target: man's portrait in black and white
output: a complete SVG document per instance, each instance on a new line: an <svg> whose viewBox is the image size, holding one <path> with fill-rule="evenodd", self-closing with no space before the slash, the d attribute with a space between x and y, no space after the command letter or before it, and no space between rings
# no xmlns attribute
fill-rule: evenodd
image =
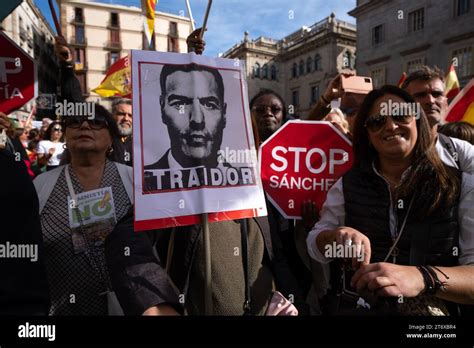
<svg viewBox="0 0 474 348"><path fill-rule="evenodd" d="M157 162L145 165L145 170L155 169L185 168L202 166L211 167L218 167L218 155L222 142L223 132L226 125L226 104L224 100L224 86L222 77L217 69L195 64L173 65L163 65L160 76L161 93L160 98L161 118L168 131L171 147Z"/></svg>
<svg viewBox="0 0 474 348"><path fill-rule="evenodd" d="M144 192L159 192L165 190L179 190L206 187L248 185L255 185L255 170L249 161L228 159L226 155L242 148L243 143L249 149L248 135L245 124L243 105L239 94L227 93L223 74L227 74L227 81L239 87L240 75L225 69L222 75L218 68L193 63L185 64L171 64L153 65L147 77L160 89L158 93L153 89L154 95L153 102L155 106L152 117L148 116L161 131L153 137L144 137L145 148L143 165L144 171ZM146 118L143 122L144 136L149 129ZM233 104L233 112L229 113L228 100ZM152 142L158 146L148 146ZM144 93L150 93L148 88ZM236 87L230 89L235 91Z"/></svg>

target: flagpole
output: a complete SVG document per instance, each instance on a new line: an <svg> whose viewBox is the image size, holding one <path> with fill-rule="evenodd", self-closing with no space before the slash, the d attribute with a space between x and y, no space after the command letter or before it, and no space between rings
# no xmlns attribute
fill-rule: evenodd
<svg viewBox="0 0 474 348"><path fill-rule="evenodd" d="M209 229L208 214L204 212L201 216L203 231L203 239L205 259L205 282L204 287L205 297L204 299L205 315L213 315L212 304L212 293L211 270L211 259L210 242Z"/></svg>
<svg viewBox="0 0 474 348"><path fill-rule="evenodd" d="M48 0L49 5L50 9L53 19L57 32L57 36L62 36L62 33L61 28L59 22L57 18L56 12L54 8L52 0Z"/></svg>
<svg viewBox="0 0 474 348"><path fill-rule="evenodd" d="M202 28L199 38L202 39L203 36L205 31L206 31L206 28L209 15L211 6L212 6L212 0L208 0L208 5L206 9L206 11Z"/></svg>
<svg viewBox="0 0 474 348"><path fill-rule="evenodd" d="M186 4L189 17L191 24L192 31L196 30L195 29L195 26L193 17L190 5L189 0L185 0Z"/></svg>

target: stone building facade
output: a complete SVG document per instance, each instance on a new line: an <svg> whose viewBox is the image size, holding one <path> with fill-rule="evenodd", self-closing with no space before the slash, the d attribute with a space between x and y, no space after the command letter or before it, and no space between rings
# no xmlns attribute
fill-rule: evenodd
<svg viewBox="0 0 474 348"><path fill-rule="evenodd" d="M357 0L357 6L348 13L357 19L357 70L359 74L372 76L376 87L386 83L397 84L403 72L410 73L423 65L436 66L446 71L450 65L454 60L458 77L462 87L474 76L474 0L422 0L418 1L404 0Z"/></svg>
<svg viewBox="0 0 474 348"><path fill-rule="evenodd" d="M263 37L251 40L248 33L245 33L243 41L237 44L223 54L223 57L243 60L246 66L249 96L250 99L263 88L268 88L277 91L284 99L293 115L305 119L311 107L323 92L330 80L342 70L355 70L356 27L352 24L336 19L335 13L327 17L309 27L303 27L295 32L279 40Z"/></svg>

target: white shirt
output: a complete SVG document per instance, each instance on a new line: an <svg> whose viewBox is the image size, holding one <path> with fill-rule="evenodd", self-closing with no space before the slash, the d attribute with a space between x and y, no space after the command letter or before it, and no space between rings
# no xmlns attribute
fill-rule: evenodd
<svg viewBox="0 0 474 348"><path fill-rule="evenodd" d="M450 137L454 144L455 149L461 168L458 168L456 162L453 158L449 151L442 146L438 136L436 143L436 148L439 155L442 161L446 164L455 168L459 169L463 172L474 174L474 145L473 145L466 141L455 138Z"/></svg>
<svg viewBox="0 0 474 348"><path fill-rule="evenodd" d="M59 142L55 143L49 140L43 140L39 142L37 150L37 154L43 154L47 156L49 152L49 149L54 148L55 148L55 151L53 155L48 161L47 165L50 166L57 166L60 164L61 156L64 150L63 146L64 144L63 142Z"/></svg>
<svg viewBox="0 0 474 348"><path fill-rule="evenodd" d="M342 178L340 178L331 188L328 192L327 197L320 214L321 218L315 225L309 234L306 241L309 255L315 260L321 263L327 263L331 261L320 252L316 245L316 238L322 231L335 229L345 224L345 203L344 199ZM461 192L458 209L458 220L460 229L459 234L459 262L461 265L474 264L474 175L469 173L463 172L462 177ZM396 234L396 213L391 205L389 216L391 235ZM446 163L446 155L440 154L442 161ZM466 168L469 168L469 163L465 162ZM474 159L474 153L471 158L471 163ZM461 160L461 168L464 164Z"/></svg>

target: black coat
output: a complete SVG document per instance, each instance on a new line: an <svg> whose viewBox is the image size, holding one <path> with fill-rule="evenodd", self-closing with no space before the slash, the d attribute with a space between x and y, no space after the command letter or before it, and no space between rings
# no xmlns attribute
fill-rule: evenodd
<svg viewBox="0 0 474 348"><path fill-rule="evenodd" d="M32 244L38 247L37 261L33 262L27 258L0 258L0 315L47 315L49 307L49 291L46 272L43 262L43 244L41 227L39 215L39 204L36 192L23 161L15 161L15 157L10 153L4 150L0 150L0 208L0 217L1 225L0 242L1 246Z"/></svg>

